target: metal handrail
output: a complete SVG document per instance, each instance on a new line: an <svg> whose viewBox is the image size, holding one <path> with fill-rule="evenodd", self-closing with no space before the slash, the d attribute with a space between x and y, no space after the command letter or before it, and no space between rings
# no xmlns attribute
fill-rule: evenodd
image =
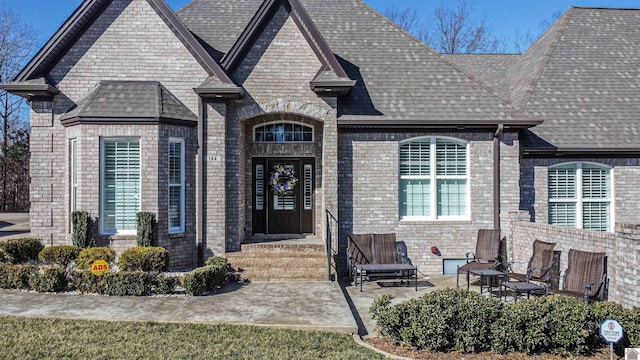
<svg viewBox="0 0 640 360"><path fill-rule="evenodd" d="M333 248L333 224L338 225L338 221L328 209L325 209L326 217L326 235L325 240L327 255L327 260L328 280L329 282L333 281L332 273L333 255L337 253Z"/></svg>

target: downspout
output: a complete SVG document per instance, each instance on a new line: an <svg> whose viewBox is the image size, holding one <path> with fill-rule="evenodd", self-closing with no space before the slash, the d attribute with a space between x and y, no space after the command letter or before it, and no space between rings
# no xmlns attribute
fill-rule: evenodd
<svg viewBox="0 0 640 360"><path fill-rule="evenodd" d="M204 201L204 154L205 150L203 146L204 142L204 120L206 111L204 107L205 105L201 97L198 97L198 123L197 132L198 148L196 162L197 160L196 191L196 229L197 259L198 265L204 264L204 251L206 244L204 244L204 220L203 215Z"/></svg>
<svg viewBox="0 0 640 360"><path fill-rule="evenodd" d="M493 228L496 230L500 230L500 208L501 210L500 203L500 138L503 132L504 128L504 124L500 123L493 137Z"/></svg>

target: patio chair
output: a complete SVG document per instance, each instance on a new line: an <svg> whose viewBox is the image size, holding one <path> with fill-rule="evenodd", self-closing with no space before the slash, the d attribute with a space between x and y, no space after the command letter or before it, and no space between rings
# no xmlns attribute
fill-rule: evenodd
<svg viewBox="0 0 640 360"><path fill-rule="evenodd" d="M356 265L369 264L373 262L373 257L372 234L347 234L348 242L348 265L350 273L350 277L352 277Z"/></svg>
<svg viewBox="0 0 640 360"><path fill-rule="evenodd" d="M482 229L478 229L476 248L475 252L470 252L466 254L467 262L464 266L458 266L456 284L459 288L459 277L461 273L468 275L469 271L474 270L491 269L500 264L500 257L499 253L500 247L500 230Z"/></svg>
<svg viewBox="0 0 640 360"><path fill-rule="evenodd" d="M533 244L533 253L528 263L526 273L514 273L511 268L512 264L510 263L506 265L507 268L505 281L516 280L516 281L527 282L532 280L535 281L546 282L547 278L547 274L551 271L553 264L554 249L556 244L542 241L536 239Z"/></svg>
<svg viewBox="0 0 640 360"><path fill-rule="evenodd" d="M397 256L396 233L388 233L386 234L373 234L373 262L380 264L393 264L398 263Z"/></svg>
<svg viewBox="0 0 640 360"><path fill-rule="evenodd" d="M600 301L604 300L604 295L606 288L607 279L606 266L606 253L586 252L573 249L570 249L568 256L568 265L563 277L563 289L559 290L553 289L548 290L549 294L559 294L582 298L587 302L590 300L596 300ZM546 276L550 280L551 276Z"/></svg>

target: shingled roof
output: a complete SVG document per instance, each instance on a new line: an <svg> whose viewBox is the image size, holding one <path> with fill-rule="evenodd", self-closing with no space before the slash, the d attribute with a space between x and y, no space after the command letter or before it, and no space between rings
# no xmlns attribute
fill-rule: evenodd
<svg viewBox="0 0 640 360"><path fill-rule="evenodd" d="M523 132L522 144L527 154L583 154L591 152L598 155L640 151L640 54L640 9L613 9L572 7L566 12L522 55L514 63L512 55L492 55L488 56L464 55L450 56L450 60L476 74L486 83L494 87L530 118L544 120L543 124ZM512 63L504 74L494 68L500 61ZM494 74L503 80L494 79ZM491 73L492 68L499 72Z"/></svg>
<svg viewBox="0 0 640 360"><path fill-rule="evenodd" d="M518 110L509 105L493 90L445 59L433 50L401 29L359 0L299 0L346 72L348 77L358 82L350 95L339 99L339 124L343 126L423 126L494 126L499 123L517 127L527 127L540 123L526 117ZM210 52L220 59L230 50L262 3L255 0L195 0L177 13L187 27L210 46Z"/></svg>
<svg viewBox="0 0 640 360"><path fill-rule="evenodd" d="M146 124L161 123L167 123L196 126L197 116L192 112L159 82L151 81L101 81L91 92L84 97L71 109L60 117L61 123L66 126L82 123L102 124L107 123Z"/></svg>

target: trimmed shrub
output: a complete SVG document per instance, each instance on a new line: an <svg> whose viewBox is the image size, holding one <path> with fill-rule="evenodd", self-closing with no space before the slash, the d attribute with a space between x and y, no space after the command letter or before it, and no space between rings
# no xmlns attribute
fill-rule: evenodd
<svg viewBox="0 0 640 360"><path fill-rule="evenodd" d="M71 285L83 294L88 293L92 293L103 294L105 289L105 285L104 276L96 276L90 270L80 271L76 270L71 273Z"/></svg>
<svg viewBox="0 0 640 360"><path fill-rule="evenodd" d="M91 248L82 249L79 254L76 261L78 269L83 270L90 270L93 263L98 260L104 260L110 264L115 258L115 252L111 249L107 247L97 247Z"/></svg>
<svg viewBox="0 0 640 360"><path fill-rule="evenodd" d="M592 304L593 313L594 311L595 323L599 326L605 319L615 319L621 324L624 330L624 336L622 340L615 344L617 354L624 354L624 348L631 347L636 347L640 346L640 308L636 307L625 309L620 304L606 301ZM597 339L601 344L606 344L599 336Z"/></svg>
<svg viewBox="0 0 640 360"><path fill-rule="evenodd" d="M31 288L32 289L39 292L58 292L62 291L66 288L67 284L66 274L65 270L57 267L51 267L49 268L45 268L37 272L30 274L28 282Z"/></svg>
<svg viewBox="0 0 640 360"><path fill-rule="evenodd" d="M6 263L10 262L10 258L9 257L6 253L1 247L0 249L0 263Z"/></svg>
<svg viewBox="0 0 640 360"><path fill-rule="evenodd" d="M154 276L144 272L138 271L122 271L115 273L109 273L104 275L104 282L105 286L104 291L104 295L119 296L143 296L148 294L155 282Z"/></svg>
<svg viewBox="0 0 640 360"><path fill-rule="evenodd" d="M0 264L0 288L11 289L29 289L29 279L31 275L38 272L38 267L33 265L22 265Z"/></svg>
<svg viewBox="0 0 640 360"><path fill-rule="evenodd" d="M82 249L87 248L93 246L93 240L91 228L92 226L92 221L90 216L87 211L73 211L72 214L72 244Z"/></svg>
<svg viewBox="0 0 640 360"><path fill-rule="evenodd" d="M208 258L205 264L207 266L214 266L219 267L228 268L228 263L226 258L218 256L213 256Z"/></svg>
<svg viewBox="0 0 640 360"><path fill-rule="evenodd" d="M154 213L148 212L139 212L136 214L137 224L137 245L141 247L148 247L156 245L156 237L155 230L157 225L156 216Z"/></svg>
<svg viewBox="0 0 640 360"><path fill-rule="evenodd" d="M433 350L445 352L456 350L466 352L479 352L488 350L490 346L490 326L502 315L502 304L499 299L488 298L476 293L460 289L444 289L427 294L419 298L410 300L390 307L390 298L384 298L374 303L371 310L381 335L392 339L404 345L420 349L429 348Z"/></svg>
<svg viewBox="0 0 640 360"><path fill-rule="evenodd" d="M226 258L224 262L219 261L216 265L211 265L198 268L184 275L182 280L182 284L187 294L193 296L200 296L204 294L208 291L212 291L225 283L227 274L228 265L227 265Z"/></svg>
<svg viewBox="0 0 640 360"><path fill-rule="evenodd" d="M137 271L160 272L168 271L169 263L169 255L167 250L161 247L134 247L124 251L120 256L118 265L121 271Z"/></svg>
<svg viewBox="0 0 640 360"><path fill-rule="evenodd" d="M528 354L542 353L563 354L589 354L594 350L597 343L598 329L591 307L581 299L565 296L546 296L526 301L522 301L511 304L505 304L503 315L493 326L493 342L492 349L497 352L524 352Z"/></svg>
<svg viewBox="0 0 640 360"><path fill-rule="evenodd" d="M14 265L15 264L23 263L32 260L37 260L39 252L43 250L44 247L38 238L16 238L14 239L9 239L0 243L0 249L4 250L4 251Z"/></svg>
<svg viewBox="0 0 640 360"><path fill-rule="evenodd" d="M65 268L73 261L78 257L80 250L79 246L71 245L62 245L56 246L46 247L39 253L38 258L46 264L57 265L61 266Z"/></svg>
<svg viewBox="0 0 640 360"><path fill-rule="evenodd" d="M173 276L168 276L164 274L159 274L155 280L155 292L158 294L173 294L176 292L176 288L180 283L178 278Z"/></svg>

